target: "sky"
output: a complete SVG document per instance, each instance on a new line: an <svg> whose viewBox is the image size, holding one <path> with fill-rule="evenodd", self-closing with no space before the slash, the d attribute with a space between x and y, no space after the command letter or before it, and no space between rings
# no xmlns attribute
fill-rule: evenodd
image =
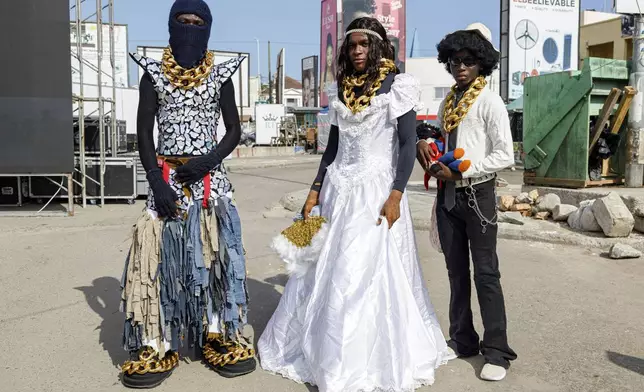
<svg viewBox="0 0 644 392"><path fill-rule="evenodd" d="M274 72L278 51L285 47L286 59L286 74L299 80L301 76L301 58L319 54L320 16L320 0L206 0L213 14L213 24L210 49L245 52L251 55L251 75L257 75L257 38L260 42L260 53L261 73L264 78L268 75L268 41L271 40L271 65ZM473 22L482 22L490 28L499 48L500 0L407 0L407 54L416 28L421 56L432 56L436 54L435 47L442 37L450 32L464 27ZM136 51L136 46L166 46L168 42L168 12L174 0L114 0L115 23L128 24L130 51ZM614 0L581 0L581 9L595 9L599 11L610 8ZM133 78L137 74L133 62L130 66L131 83L136 84ZM83 13L85 18L95 11L88 5Z"/></svg>

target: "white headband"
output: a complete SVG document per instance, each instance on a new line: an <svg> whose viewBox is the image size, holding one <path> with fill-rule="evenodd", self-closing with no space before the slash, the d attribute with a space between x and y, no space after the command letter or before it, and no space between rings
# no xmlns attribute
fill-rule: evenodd
<svg viewBox="0 0 644 392"><path fill-rule="evenodd" d="M371 35L379 39L380 40L382 40L382 38L377 32L367 29L352 29L354 30L350 30L345 33L345 37L347 37L353 33L362 33Z"/></svg>

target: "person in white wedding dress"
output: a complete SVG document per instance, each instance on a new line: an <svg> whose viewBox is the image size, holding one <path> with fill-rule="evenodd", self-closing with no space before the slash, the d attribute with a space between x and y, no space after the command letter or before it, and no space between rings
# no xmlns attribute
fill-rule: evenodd
<svg viewBox="0 0 644 392"><path fill-rule="evenodd" d="M436 369L449 359L446 342L430 300L419 262L408 200L404 191L414 165L416 112L421 109L419 84L412 76L400 73L393 62L394 50L382 25L375 18L358 18L348 26L338 60L338 88L329 89L329 115L332 126L328 146L303 210L306 219L315 205L319 205L321 214L327 221L325 229L317 233L324 236L314 250L316 263L303 263L290 278L277 308L258 342L260 364L264 370L298 382L317 386L320 392L406 392L434 382ZM276 251L286 252L275 242Z"/></svg>

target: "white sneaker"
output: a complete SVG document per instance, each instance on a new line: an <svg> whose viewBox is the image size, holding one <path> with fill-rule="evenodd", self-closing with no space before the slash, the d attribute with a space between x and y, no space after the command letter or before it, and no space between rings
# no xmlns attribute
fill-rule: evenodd
<svg viewBox="0 0 644 392"><path fill-rule="evenodd" d="M500 381L504 379L507 373L506 369L500 366L486 363L483 368L480 374L481 379L488 381Z"/></svg>
<svg viewBox="0 0 644 392"><path fill-rule="evenodd" d="M455 359L458 358L458 354L450 347L447 347L446 353L445 360L450 361Z"/></svg>

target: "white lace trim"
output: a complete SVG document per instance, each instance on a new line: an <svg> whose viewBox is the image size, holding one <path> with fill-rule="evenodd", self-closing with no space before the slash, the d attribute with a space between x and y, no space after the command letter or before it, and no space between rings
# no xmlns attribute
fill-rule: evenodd
<svg viewBox="0 0 644 392"><path fill-rule="evenodd" d="M329 223L324 223L318 232L314 237L310 246L303 248L299 248L290 242L281 234L275 237L272 242L271 247L279 256L286 265L289 274L299 277L304 276L309 269L317 263L321 251L329 231Z"/></svg>
<svg viewBox="0 0 644 392"><path fill-rule="evenodd" d="M413 392L417 389L434 384L435 378L430 379L418 379L414 380L413 385L406 385L400 388L388 386L363 385L356 389L344 390L340 392ZM267 366L265 361L260 358L260 365L264 371L275 376L279 376L299 384L307 384L316 387L317 386L314 380L301 377L296 369L289 367ZM449 355L447 349L439 354L433 368L436 369L448 363Z"/></svg>
<svg viewBox="0 0 644 392"><path fill-rule="evenodd" d="M389 112L388 120L392 122L412 109L417 112L421 111L425 107L421 100L421 92L420 85L414 77L408 74L403 74L396 75L389 92L384 94L378 95L372 99L369 107L355 114L344 105L338 97L338 91L337 84L334 83L327 88L327 94L329 98L329 110L332 120L339 116L350 122L361 122L368 116L381 108L388 106Z"/></svg>

